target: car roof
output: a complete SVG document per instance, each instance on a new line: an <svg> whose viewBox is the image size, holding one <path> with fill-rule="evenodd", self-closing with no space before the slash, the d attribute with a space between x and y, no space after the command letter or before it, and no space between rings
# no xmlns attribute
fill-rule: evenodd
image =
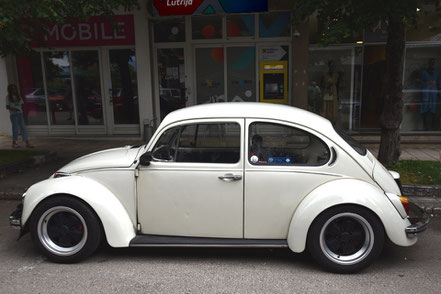
<svg viewBox="0 0 441 294"><path fill-rule="evenodd" d="M251 102L227 102L223 103L212 103L193 106L188 107L172 112L165 117L161 124L160 128L175 122L191 119L218 118L251 118L274 119L291 122L311 128L323 133L334 132L332 125L329 120L311 112L298 108L286 105L265 103Z"/></svg>

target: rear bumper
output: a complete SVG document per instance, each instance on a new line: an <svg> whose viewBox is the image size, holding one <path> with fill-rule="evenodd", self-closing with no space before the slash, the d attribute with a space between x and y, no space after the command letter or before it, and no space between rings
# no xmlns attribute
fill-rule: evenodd
<svg viewBox="0 0 441 294"><path fill-rule="evenodd" d="M410 204L410 211L409 220L411 223L411 225L405 228L405 233L406 231L407 236L411 238L416 236L419 232L420 233L424 232L427 228L430 221L430 215L426 213L423 209L412 203L408 203Z"/></svg>

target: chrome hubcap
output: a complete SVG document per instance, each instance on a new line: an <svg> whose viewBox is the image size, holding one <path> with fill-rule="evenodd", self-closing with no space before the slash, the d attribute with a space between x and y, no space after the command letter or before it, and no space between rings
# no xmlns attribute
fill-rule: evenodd
<svg viewBox="0 0 441 294"><path fill-rule="evenodd" d="M372 249L374 242L374 233L372 228L368 221L360 215L353 213L346 212L335 215L324 224L320 233L320 246L326 257L337 264L345 265L349 265L358 263L368 256Z"/></svg>
<svg viewBox="0 0 441 294"><path fill-rule="evenodd" d="M84 218L76 211L71 208L63 206L57 206L46 211L40 218L38 225L38 237L41 243L47 250L56 255L63 256L70 256L80 251L84 246L86 242L88 233L86 224Z"/></svg>

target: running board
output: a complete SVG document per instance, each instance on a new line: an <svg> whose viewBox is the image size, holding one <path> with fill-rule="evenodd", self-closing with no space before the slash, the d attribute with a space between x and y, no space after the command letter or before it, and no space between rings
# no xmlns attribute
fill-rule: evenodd
<svg viewBox="0 0 441 294"><path fill-rule="evenodd" d="M279 248L288 247L287 240L281 239L250 239L228 238L212 238L190 237L169 236L153 235L139 235L132 239L129 246L132 247L227 247L250 248Z"/></svg>

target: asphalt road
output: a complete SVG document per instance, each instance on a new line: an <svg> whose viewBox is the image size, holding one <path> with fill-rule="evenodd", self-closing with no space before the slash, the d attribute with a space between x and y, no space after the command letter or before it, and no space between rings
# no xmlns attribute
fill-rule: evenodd
<svg viewBox="0 0 441 294"><path fill-rule="evenodd" d="M90 258L78 264L55 264L48 261L33 248L29 233L17 242L18 231L9 228L8 216L18 202L0 200L0 293L377 293L441 293L441 217L433 218L429 228L420 238L415 247L403 248L387 243L380 259L361 273L350 275L340 275L325 272L313 262L308 254L293 254L287 249L176 249L171 248L163 249L141 248L117 249L104 247Z"/></svg>

